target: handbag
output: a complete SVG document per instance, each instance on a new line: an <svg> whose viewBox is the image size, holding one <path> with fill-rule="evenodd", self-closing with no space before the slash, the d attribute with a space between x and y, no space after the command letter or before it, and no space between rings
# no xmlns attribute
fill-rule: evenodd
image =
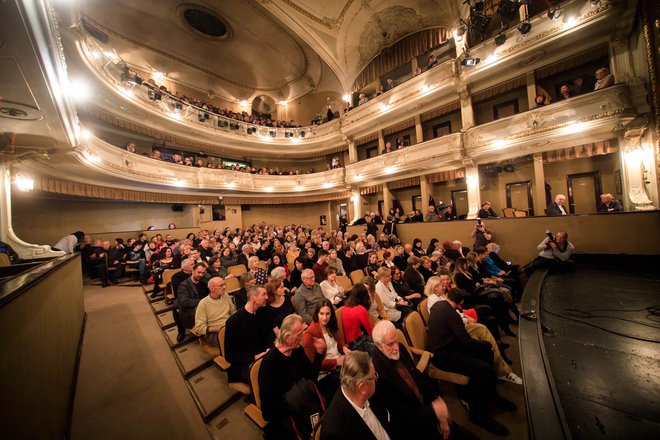
<svg viewBox="0 0 660 440"><path fill-rule="evenodd" d="M289 409L291 425L298 440L306 440L311 439L320 422L321 418L325 411L325 403L313 380L303 378L294 383L292 387L285 393L284 398Z"/></svg>

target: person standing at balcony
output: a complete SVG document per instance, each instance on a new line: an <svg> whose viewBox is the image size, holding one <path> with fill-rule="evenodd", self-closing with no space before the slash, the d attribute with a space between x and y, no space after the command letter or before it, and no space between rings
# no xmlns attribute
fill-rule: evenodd
<svg viewBox="0 0 660 440"><path fill-rule="evenodd" d="M391 78L387 78L385 87L384 87L386 92L387 91L394 89L397 85L395 81Z"/></svg>
<svg viewBox="0 0 660 440"><path fill-rule="evenodd" d="M427 70L432 68L438 65L438 62L435 56L436 55L430 55L428 59Z"/></svg>
<svg viewBox="0 0 660 440"><path fill-rule="evenodd" d="M493 218L498 218L496 214L493 210L490 202L486 201L482 204L482 206L478 213L478 217L482 219Z"/></svg>
<svg viewBox="0 0 660 440"><path fill-rule="evenodd" d="M441 221L441 219L437 214L435 210L435 206L433 205L429 205L426 215L424 217L424 221L427 222L436 222Z"/></svg>
<svg viewBox="0 0 660 440"><path fill-rule="evenodd" d="M565 208L565 203L566 197L562 194L558 194L555 198L555 202L550 205L546 210L547 216L558 216L569 215Z"/></svg>
<svg viewBox="0 0 660 440"><path fill-rule="evenodd" d="M563 84L560 88L560 95L558 99L559 100L563 100L571 98L573 95L571 91L568 86L569 85Z"/></svg>
<svg viewBox="0 0 660 440"><path fill-rule="evenodd" d="M615 81L613 76L606 67L602 67L595 71L596 82L594 90L600 90L614 85Z"/></svg>
<svg viewBox="0 0 660 440"><path fill-rule="evenodd" d="M391 141L387 141L385 144L385 148L383 149L382 154L390 153L392 150L392 148Z"/></svg>
<svg viewBox="0 0 660 440"><path fill-rule="evenodd" d="M364 103L368 102L368 98L365 93L360 93L359 97L358 106L361 105L366 104Z"/></svg>

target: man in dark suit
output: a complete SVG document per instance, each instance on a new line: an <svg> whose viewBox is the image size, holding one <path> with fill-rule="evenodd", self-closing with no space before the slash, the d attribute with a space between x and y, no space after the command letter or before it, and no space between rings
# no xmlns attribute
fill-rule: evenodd
<svg viewBox="0 0 660 440"><path fill-rule="evenodd" d="M546 210L547 216L557 216L568 215L568 212L566 211L565 204L566 197L562 194L558 194L555 198L555 202L549 205Z"/></svg>
<svg viewBox="0 0 660 440"><path fill-rule="evenodd" d="M377 375L369 355L365 352L359 351L353 351L344 358L340 379L341 387L332 400L321 421L320 436L321 440L395 440L399 438L396 433L392 424L390 411L376 400L372 401L368 400L375 394Z"/></svg>
<svg viewBox="0 0 660 440"><path fill-rule="evenodd" d="M457 424L451 424L449 412L445 401L434 392L435 386L417 369L407 350L399 348L396 329L390 320L378 321L373 330L373 339L378 350L374 350L372 356L375 369L379 377L379 381L377 389L377 397L392 404L393 422L402 436L417 439L476 439L475 436Z"/></svg>

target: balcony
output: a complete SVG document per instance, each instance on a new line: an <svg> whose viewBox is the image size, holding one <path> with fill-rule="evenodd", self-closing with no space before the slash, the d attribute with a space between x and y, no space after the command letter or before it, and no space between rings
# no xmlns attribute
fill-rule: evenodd
<svg viewBox="0 0 660 440"><path fill-rule="evenodd" d="M361 186L367 184L374 184L411 177L415 177L436 172L450 170L462 167L461 154L461 134L457 133L438 138L399 150L358 162L346 165L346 183L355 186Z"/></svg>
<svg viewBox="0 0 660 440"><path fill-rule="evenodd" d="M617 137L616 132L635 118L636 112L631 103L629 96L628 85L619 84L612 87L583 95L478 126L467 130L466 143L466 155L476 162L484 163L493 160L501 160L527 154L559 149L570 146L582 144L587 139L592 143Z"/></svg>
<svg viewBox="0 0 660 440"><path fill-rule="evenodd" d="M341 136L339 119L325 124L292 128L276 128L253 124L222 116L208 110L180 100L176 96L161 92L147 85L146 80L131 78L122 78L122 70L115 64L119 61L112 52L105 51L89 35L69 32L65 41L65 46L75 45L75 53L79 58L71 61L83 63L85 69L94 74L100 90L108 90L112 92L109 96L100 93L93 103L97 116L101 114L111 116L116 115L154 130L162 130L175 136L192 137L205 145L207 150L213 150L213 145L219 145L215 152L224 153L230 150L236 153L247 153L264 155L275 154L282 158L283 148L289 157L295 158L310 157L324 153L333 153L347 148ZM145 117L145 113L160 116L157 118Z"/></svg>
<svg viewBox="0 0 660 440"><path fill-rule="evenodd" d="M106 175L134 181L139 184L153 185L173 189L178 188L192 190L219 192L229 195L257 193L262 196L273 195L290 195L335 193L339 190L345 190L344 179L344 168L315 173L298 175L260 175L228 170L190 167L154 159L120 149L90 134L84 147L77 149L75 156L86 165Z"/></svg>

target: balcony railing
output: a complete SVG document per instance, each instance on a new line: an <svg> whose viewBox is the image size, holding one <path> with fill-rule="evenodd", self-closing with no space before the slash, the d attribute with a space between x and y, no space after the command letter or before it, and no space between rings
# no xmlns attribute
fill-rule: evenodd
<svg viewBox="0 0 660 440"><path fill-rule="evenodd" d="M84 147L79 148L77 155L81 161L103 173L144 183L174 187L210 190L224 190L234 192L256 192L280 194L287 193L299 193L334 192L338 189L344 189L344 168L321 172L298 175L262 175L230 170L190 167L150 158L120 149L90 134Z"/></svg>
<svg viewBox="0 0 660 440"><path fill-rule="evenodd" d="M324 124L290 128L265 126L223 116L210 110L185 101L148 83L138 75L131 75L127 76L117 64L121 61L116 55L105 51L89 37L85 35L81 40L81 48L86 61L93 67L98 75L113 88L129 99L135 100L153 110L172 120L186 123L202 129L253 140L279 144L296 144L334 134L339 130L339 121L335 120Z"/></svg>

